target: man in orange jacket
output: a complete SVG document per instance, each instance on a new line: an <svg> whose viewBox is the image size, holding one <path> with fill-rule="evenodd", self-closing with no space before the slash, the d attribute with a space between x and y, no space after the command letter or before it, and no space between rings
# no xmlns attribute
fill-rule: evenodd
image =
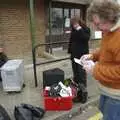
<svg viewBox="0 0 120 120"><path fill-rule="evenodd" d="M80 60L83 61L84 61L83 67L87 72L91 72L93 76L98 82L101 94L100 98L100 102L99 106L101 111L103 114L103 120L120 120L120 19L119 21L120 15L120 7L117 2L113 2L112 0L101 0L99 1L97 0L92 2L88 9L88 20L92 23L93 23L95 27L103 32L103 37L101 43L100 49L96 51L93 53L87 55L83 55ZM92 60L96 63L94 64L86 64L86 62L84 62L88 60Z"/></svg>

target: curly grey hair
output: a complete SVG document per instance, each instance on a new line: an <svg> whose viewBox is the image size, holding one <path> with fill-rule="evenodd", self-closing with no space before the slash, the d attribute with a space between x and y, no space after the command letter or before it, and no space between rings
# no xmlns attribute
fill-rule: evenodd
<svg viewBox="0 0 120 120"><path fill-rule="evenodd" d="M87 11L87 16L88 20L92 22L93 20L93 15L98 15L99 17L100 18L106 21L110 21L112 23L116 23L120 17L120 5L116 2L115 2L112 0L98 0L100 1L96 0L93 0L93 1L90 5Z"/></svg>

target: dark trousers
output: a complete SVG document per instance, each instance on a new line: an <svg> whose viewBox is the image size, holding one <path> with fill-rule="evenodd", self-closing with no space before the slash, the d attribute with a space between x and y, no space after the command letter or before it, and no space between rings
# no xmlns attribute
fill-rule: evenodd
<svg viewBox="0 0 120 120"><path fill-rule="evenodd" d="M71 59L72 64L73 76L74 83L75 81L78 85L78 83L81 84L83 84L86 88L87 86L87 81L86 72L82 67L81 65L74 62L74 59Z"/></svg>

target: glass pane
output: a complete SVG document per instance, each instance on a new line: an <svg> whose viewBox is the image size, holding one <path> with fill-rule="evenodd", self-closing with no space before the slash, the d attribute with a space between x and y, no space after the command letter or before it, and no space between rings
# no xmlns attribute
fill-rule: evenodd
<svg viewBox="0 0 120 120"><path fill-rule="evenodd" d="M64 9L64 17L69 18L69 9Z"/></svg>
<svg viewBox="0 0 120 120"><path fill-rule="evenodd" d="M80 16L80 9L75 9L75 16L81 17Z"/></svg>
<svg viewBox="0 0 120 120"><path fill-rule="evenodd" d="M66 27L70 27L70 22L69 13L69 9L64 9L64 29Z"/></svg>
<svg viewBox="0 0 120 120"><path fill-rule="evenodd" d="M52 8L52 22L51 20L52 24L51 22L52 26L52 34L59 34L63 32L63 22L64 24L63 19L63 15L62 8Z"/></svg>
<svg viewBox="0 0 120 120"><path fill-rule="evenodd" d="M72 19L75 15L75 9L71 9L71 17Z"/></svg>

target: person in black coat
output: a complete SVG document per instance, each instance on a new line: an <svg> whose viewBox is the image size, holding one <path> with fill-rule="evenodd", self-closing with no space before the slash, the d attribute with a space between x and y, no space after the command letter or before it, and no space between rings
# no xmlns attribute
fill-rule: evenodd
<svg viewBox="0 0 120 120"><path fill-rule="evenodd" d="M82 67L80 64L75 63L74 58L76 58L80 59L81 56L85 54L88 54L89 52L89 47L88 43L90 38L90 30L83 21L76 17L71 20L71 26L72 28L70 40L68 48L68 53L70 53L71 57L70 56L71 60L73 73L73 81L77 84L79 88L84 88L84 91L86 91L87 83L86 72ZM83 98L84 94L83 96L82 93L78 93L76 100L82 102L86 102L87 98L87 92L85 92L86 96L86 98ZM79 95L80 94L82 95Z"/></svg>
<svg viewBox="0 0 120 120"><path fill-rule="evenodd" d="M8 57L6 55L3 51L3 48L0 47L0 68L8 61ZM2 81L1 74L1 70L0 73L0 81Z"/></svg>

